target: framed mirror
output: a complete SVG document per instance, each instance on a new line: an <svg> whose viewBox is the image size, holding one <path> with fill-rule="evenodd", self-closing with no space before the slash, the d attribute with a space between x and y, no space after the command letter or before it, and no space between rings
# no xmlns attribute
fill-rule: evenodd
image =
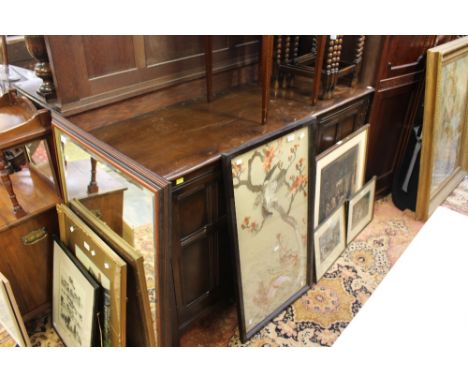
<svg viewBox="0 0 468 382"><path fill-rule="evenodd" d="M123 156L115 159L115 151L73 126L54 122L54 136L57 148L59 170L62 174L62 190L65 200L86 222L97 233L126 261L133 275L129 275L129 303L127 315L129 324L142 326L141 333L132 338L128 338L128 344L138 346L152 346L161 344L161 316L160 305L162 300L161 293L161 279L166 276L159 271L166 260L161 258L161 253L165 254L166 242L158 239L165 225L159 223L164 204L164 187L169 187L158 179L157 175L145 173L145 169ZM154 335L148 333L148 328L154 330ZM142 284L146 289L141 297ZM146 318L149 309L150 320ZM81 211L77 210L76 206L80 207ZM145 280L140 279L142 274Z"/></svg>

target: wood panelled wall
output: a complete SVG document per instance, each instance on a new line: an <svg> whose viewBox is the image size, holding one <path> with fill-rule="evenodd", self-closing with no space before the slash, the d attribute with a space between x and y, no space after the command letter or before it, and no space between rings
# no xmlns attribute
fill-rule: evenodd
<svg viewBox="0 0 468 382"><path fill-rule="evenodd" d="M133 96L175 85L203 77L205 73L204 55L205 49L204 36L47 36L46 40L50 62L53 69L58 101L61 112L67 116L89 109L101 106ZM240 68L257 62L260 48L260 36L213 36L213 73Z"/></svg>

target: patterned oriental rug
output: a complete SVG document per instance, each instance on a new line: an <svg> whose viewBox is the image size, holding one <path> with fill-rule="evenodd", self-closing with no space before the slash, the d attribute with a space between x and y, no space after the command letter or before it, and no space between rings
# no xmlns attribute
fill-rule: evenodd
<svg viewBox="0 0 468 382"><path fill-rule="evenodd" d="M237 314L235 305L220 313L219 317L200 323L182 337L181 346L331 346L364 304L412 240L422 226L421 222L415 220L413 211L401 211L394 206L389 196L376 202L373 221L361 232L319 282L304 295L286 309L244 345L240 342L237 326ZM468 216L468 175L447 199L443 205Z"/></svg>
<svg viewBox="0 0 468 382"><path fill-rule="evenodd" d="M237 314L235 306L231 306L192 328L181 339L181 346L331 346L364 304L403 252L422 226L421 222L415 221L412 211L400 211L392 203L389 196L376 202L373 220L348 247L342 255L315 286L281 313L277 317L245 344L240 341L237 326ZM64 346L51 326L50 317L46 316L27 325L33 346ZM468 215L468 176L446 200L444 206ZM14 342L4 331L0 331L0 346L14 346Z"/></svg>

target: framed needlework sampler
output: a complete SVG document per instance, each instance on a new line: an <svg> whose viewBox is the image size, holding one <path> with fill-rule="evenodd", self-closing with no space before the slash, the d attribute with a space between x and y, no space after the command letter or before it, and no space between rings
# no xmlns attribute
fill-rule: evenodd
<svg viewBox="0 0 468 382"><path fill-rule="evenodd" d="M314 172L315 164L314 155L315 119L299 123L244 145L233 151L223 155L226 190L237 272L238 303L241 340L247 340L308 289L311 283L313 268L313 261L311 255L311 226L310 185L314 183Z"/></svg>
<svg viewBox="0 0 468 382"><path fill-rule="evenodd" d="M426 220L432 213L447 197L462 179L468 170L468 37L464 37L428 50L427 54L426 85L424 107L423 132L418 191L416 207L416 217L421 220Z"/></svg>

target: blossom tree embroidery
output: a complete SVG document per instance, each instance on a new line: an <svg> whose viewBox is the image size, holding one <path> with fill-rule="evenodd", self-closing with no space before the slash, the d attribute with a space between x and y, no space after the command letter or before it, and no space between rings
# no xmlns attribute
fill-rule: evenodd
<svg viewBox="0 0 468 382"><path fill-rule="evenodd" d="M286 270L290 267L301 269L296 267L305 267L304 262L307 244L301 229L304 224L303 218L298 222L292 213L294 202L299 195L306 198L308 191L308 183L307 164L304 157L298 158L299 143L285 144L287 138L283 138L254 151L246 162L233 161L232 166L233 188L237 189L245 187L249 192L253 193L253 209L260 209L261 218L257 221L251 216L242 216L240 228L247 233L254 235L260 234L266 222L276 216L293 230L297 245L295 249L287 248L287 242L282 232L277 232L274 247L280 271L275 273L270 280L260 280L254 300L255 304L267 306L274 297L281 286L294 281ZM255 180L252 176L253 168L257 176ZM264 176L258 177L259 172Z"/></svg>

